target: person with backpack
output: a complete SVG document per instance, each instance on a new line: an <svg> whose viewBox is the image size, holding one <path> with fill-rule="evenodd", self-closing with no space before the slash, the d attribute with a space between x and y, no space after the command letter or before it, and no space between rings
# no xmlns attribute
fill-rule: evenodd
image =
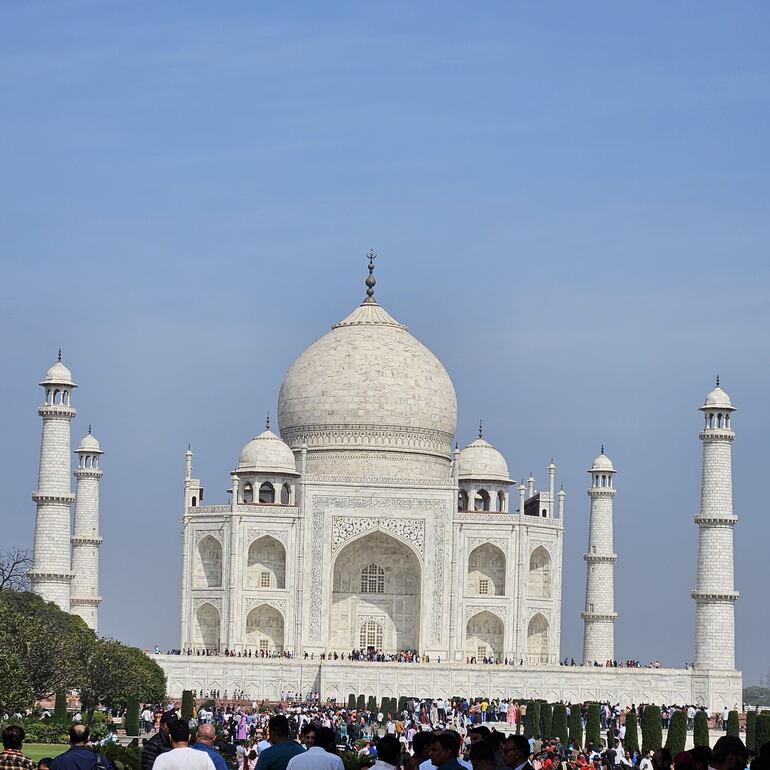
<svg viewBox="0 0 770 770"><path fill-rule="evenodd" d="M114 770L114 767L108 758L95 752L88 746L90 737L88 725L81 723L74 723L69 730L69 741L70 747L67 751L53 759L50 765L50 770Z"/></svg>

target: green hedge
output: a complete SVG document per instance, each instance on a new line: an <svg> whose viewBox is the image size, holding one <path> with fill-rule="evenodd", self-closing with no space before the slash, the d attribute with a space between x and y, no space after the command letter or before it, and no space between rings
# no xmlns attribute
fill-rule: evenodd
<svg viewBox="0 0 770 770"><path fill-rule="evenodd" d="M665 747L671 753L672 757L680 752L684 751L687 737L687 717L684 711L680 710L676 710L672 715L669 726Z"/></svg>
<svg viewBox="0 0 770 770"><path fill-rule="evenodd" d="M110 744L101 751L113 764L117 770L140 770L140 750L126 747L116 743Z"/></svg>
<svg viewBox="0 0 770 770"><path fill-rule="evenodd" d="M646 753L650 750L656 751L662 747L662 728L661 711L659 707L654 705L646 705L642 713L641 725L642 729L642 752Z"/></svg>
<svg viewBox="0 0 770 770"><path fill-rule="evenodd" d="M727 735L735 737L739 737L739 717L738 712L733 710L728 712Z"/></svg>
<svg viewBox="0 0 770 770"><path fill-rule="evenodd" d="M527 738L536 736L539 732L540 726L540 704L536 701L529 701L527 704L524 727L524 734Z"/></svg>
<svg viewBox="0 0 770 770"><path fill-rule="evenodd" d="M585 738L586 746L591 745L600 750L601 750L602 744L600 714L600 707L598 703L593 702L588 704L587 718L586 723L586 736Z"/></svg>
<svg viewBox="0 0 770 770"><path fill-rule="evenodd" d="M356 706L356 696L352 693L350 693L348 697L348 710L355 710Z"/></svg>
<svg viewBox="0 0 770 770"><path fill-rule="evenodd" d="M68 720L67 703L67 696L65 691L57 691L55 695L54 719L64 723Z"/></svg>
<svg viewBox="0 0 770 770"><path fill-rule="evenodd" d="M558 703L553 706L550 738L559 738L565 746L567 742L568 730L566 711L566 706L562 703Z"/></svg>
<svg viewBox="0 0 770 770"><path fill-rule="evenodd" d="M770 742L770 712L766 711L762 711L756 718L755 751L758 755L764 744Z"/></svg>
<svg viewBox="0 0 770 770"><path fill-rule="evenodd" d="M377 712L377 704L375 696L369 696L367 703L367 710L376 714Z"/></svg>
<svg viewBox="0 0 770 770"><path fill-rule="evenodd" d="M569 740L571 740L576 747L583 747L583 731L581 714L579 705L572 705L569 717Z"/></svg>
<svg viewBox="0 0 770 770"><path fill-rule="evenodd" d="M706 747L710 747L710 740L707 713L700 709L696 713L694 722L693 739L693 744L697 747L701 746Z"/></svg>
<svg viewBox="0 0 770 770"><path fill-rule="evenodd" d="M180 714L182 720L189 722L192 717L194 702L193 695L191 690L183 690L182 694Z"/></svg>
<svg viewBox="0 0 770 770"><path fill-rule="evenodd" d="M140 734L139 727L139 701L135 698L128 698L125 715L125 732L127 736L137 736Z"/></svg>
<svg viewBox="0 0 770 770"><path fill-rule="evenodd" d="M627 751L639 753L638 724L636 710L631 710L626 714L625 725L625 730L624 747Z"/></svg>
<svg viewBox="0 0 770 770"><path fill-rule="evenodd" d="M540 703L540 709L539 728L538 732L541 738L545 740L551 737L552 717L552 708L551 704L545 703Z"/></svg>

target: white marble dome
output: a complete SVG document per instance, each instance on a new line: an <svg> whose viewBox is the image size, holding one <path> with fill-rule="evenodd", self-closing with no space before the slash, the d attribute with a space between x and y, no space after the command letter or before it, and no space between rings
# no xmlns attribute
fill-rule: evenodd
<svg viewBox="0 0 770 770"><path fill-rule="evenodd" d="M92 453L90 454L102 453L98 440L97 440L90 432L83 437L78 446L76 452L81 453Z"/></svg>
<svg viewBox="0 0 770 770"><path fill-rule="evenodd" d="M611 460L603 452L593 460L591 471L614 471L614 466Z"/></svg>
<svg viewBox="0 0 770 770"><path fill-rule="evenodd" d="M464 448L460 454L458 467L459 479L490 480L501 481L505 483L511 483L506 460L498 450L483 438L478 438Z"/></svg>
<svg viewBox="0 0 770 770"><path fill-rule="evenodd" d="M265 431L247 443L241 450L238 467L239 472L253 472L285 474L296 475L296 464L294 455L290 448L276 434L269 430Z"/></svg>
<svg viewBox="0 0 770 770"><path fill-rule="evenodd" d="M75 386L70 370L59 360L54 365L49 368L40 385L44 385L51 384Z"/></svg>
<svg viewBox="0 0 770 770"><path fill-rule="evenodd" d="M705 408L720 408L728 410L734 409L729 396L718 384L706 397L705 404L704 403Z"/></svg>
<svg viewBox="0 0 770 770"><path fill-rule="evenodd" d="M279 393L278 418L282 438L294 449L308 445L308 472L375 476L404 475L408 477L446 477L449 472L452 442L456 425L457 403L453 383L438 358L374 301L370 298L303 352L288 370ZM335 451L335 459L324 462L321 453Z"/></svg>

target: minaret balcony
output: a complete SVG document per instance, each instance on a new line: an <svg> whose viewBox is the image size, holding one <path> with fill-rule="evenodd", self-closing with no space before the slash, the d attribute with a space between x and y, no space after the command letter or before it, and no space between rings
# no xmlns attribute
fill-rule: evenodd
<svg viewBox="0 0 770 770"><path fill-rule="evenodd" d="M38 408L38 415L44 418L51 417L61 417L72 418L78 413L74 407L65 405L58 404L56 405L44 405Z"/></svg>
<svg viewBox="0 0 770 770"><path fill-rule="evenodd" d="M70 493L52 494L45 494L35 491L32 495L33 501L37 503L52 503L71 504L75 502L76 496Z"/></svg>
<svg viewBox="0 0 770 770"><path fill-rule="evenodd" d="M731 430L727 429L709 428L700 432L699 435L700 440L704 442L732 442L735 438L735 433Z"/></svg>
<svg viewBox="0 0 770 770"><path fill-rule="evenodd" d="M696 589L691 592L691 597L697 601L695 602L714 602L734 604L740 595L739 592L733 591L700 591Z"/></svg>
<svg viewBox="0 0 770 770"><path fill-rule="evenodd" d="M618 555L614 553L605 554L587 553L583 557L586 562L593 563L610 563L615 561L618 559Z"/></svg>
<svg viewBox="0 0 770 770"><path fill-rule="evenodd" d="M86 537L74 536L70 539L71 545L91 545L96 546L100 545L103 541L103 537Z"/></svg>
<svg viewBox="0 0 770 770"><path fill-rule="evenodd" d="M581 613L581 619L588 621L614 621L619 615L615 612L604 613L590 612L585 612Z"/></svg>
<svg viewBox="0 0 770 770"><path fill-rule="evenodd" d="M718 525L725 526L735 526L738 521L738 516L733 514L711 515L696 514L693 519L694 523L700 526Z"/></svg>

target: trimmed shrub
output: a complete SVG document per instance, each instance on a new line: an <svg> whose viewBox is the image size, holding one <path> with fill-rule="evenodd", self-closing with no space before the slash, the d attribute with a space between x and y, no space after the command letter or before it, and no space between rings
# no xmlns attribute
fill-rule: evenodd
<svg viewBox="0 0 770 770"><path fill-rule="evenodd" d="M99 751L110 760L117 770L140 770L140 750L126 747L116 743L110 743L105 748Z"/></svg>
<svg viewBox="0 0 770 770"><path fill-rule="evenodd" d="M665 747L671 753L672 757L678 753L684 751L687 735L687 717L685 712L681 710L675 710L672 715L669 726Z"/></svg>
<svg viewBox="0 0 770 770"><path fill-rule="evenodd" d="M583 729L580 709L579 705L572 705L568 721L569 733L569 740L571 740L576 747L583 748Z"/></svg>
<svg viewBox="0 0 770 770"><path fill-rule="evenodd" d="M192 690L183 690L182 694L180 714L182 720L188 721L192 718L194 701Z"/></svg>
<svg viewBox="0 0 770 770"><path fill-rule="evenodd" d="M527 704L523 735L528 738L533 737L538 734L540 725L540 704L536 701L529 701Z"/></svg>
<svg viewBox="0 0 770 770"><path fill-rule="evenodd" d="M626 714L625 723L625 730L624 747L627 751L639 753L638 724L636 711L632 709Z"/></svg>
<svg viewBox="0 0 770 770"><path fill-rule="evenodd" d="M600 710L599 703L588 703L587 719L586 722L586 733L585 740L586 746L591 745L600 750L602 746Z"/></svg>
<svg viewBox="0 0 770 770"><path fill-rule="evenodd" d="M376 714L377 712L377 704L375 696L369 696L367 703L367 710Z"/></svg>
<svg viewBox="0 0 770 770"><path fill-rule="evenodd" d="M696 747L700 746L709 747L710 743L708 721L708 717L705 711L699 709L696 713L694 722L693 739L693 743Z"/></svg>
<svg viewBox="0 0 770 770"><path fill-rule="evenodd" d="M407 708L407 700L408 700L406 696L400 696L398 700L398 708L399 714L403 713Z"/></svg>
<svg viewBox="0 0 770 770"><path fill-rule="evenodd" d="M642 752L645 753L650 750L656 751L662 747L662 724L661 711L659 707L655 705L646 705L642 713L641 725L642 731Z"/></svg>
<svg viewBox="0 0 770 770"><path fill-rule="evenodd" d="M764 744L770 742L770 712L766 711L762 711L756 718L755 751L758 754Z"/></svg>
<svg viewBox="0 0 770 770"><path fill-rule="evenodd" d="M568 731L566 711L566 706L562 703L558 703L553 706L550 738L559 738L562 743L566 745L568 735Z"/></svg>
<svg viewBox="0 0 770 770"><path fill-rule="evenodd" d="M356 703L356 710L361 711L365 710L366 704L366 700L365 695L361 694L357 696Z"/></svg>
<svg viewBox="0 0 770 770"><path fill-rule="evenodd" d="M127 701L125 716L125 731L127 736L139 736L139 701L135 698L129 698Z"/></svg>
<svg viewBox="0 0 770 770"><path fill-rule="evenodd" d="M728 713L727 731L727 735L730 736L739 737L739 717L738 712L733 710Z"/></svg>
<svg viewBox="0 0 770 770"><path fill-rule="evenodd" d="M348 707L347 705L348 710L354 710L356 707L356 696L352 693L350 693L348 697Z"/></svg>
<svg viewBox="0 0 770 770"><path fill-rule="evenodd" d="M60 722L64 722L68 721L67 704L67 696L65 691L56 691L55 696L54 719Z"/></svg>
<svg viewBox="0 0 770 770"><path fill-rule="evenodd" d="M543 740L547 739L551 737L552 717L552 708L551 704L545 703L540 703L539 734Z"/></svg>

